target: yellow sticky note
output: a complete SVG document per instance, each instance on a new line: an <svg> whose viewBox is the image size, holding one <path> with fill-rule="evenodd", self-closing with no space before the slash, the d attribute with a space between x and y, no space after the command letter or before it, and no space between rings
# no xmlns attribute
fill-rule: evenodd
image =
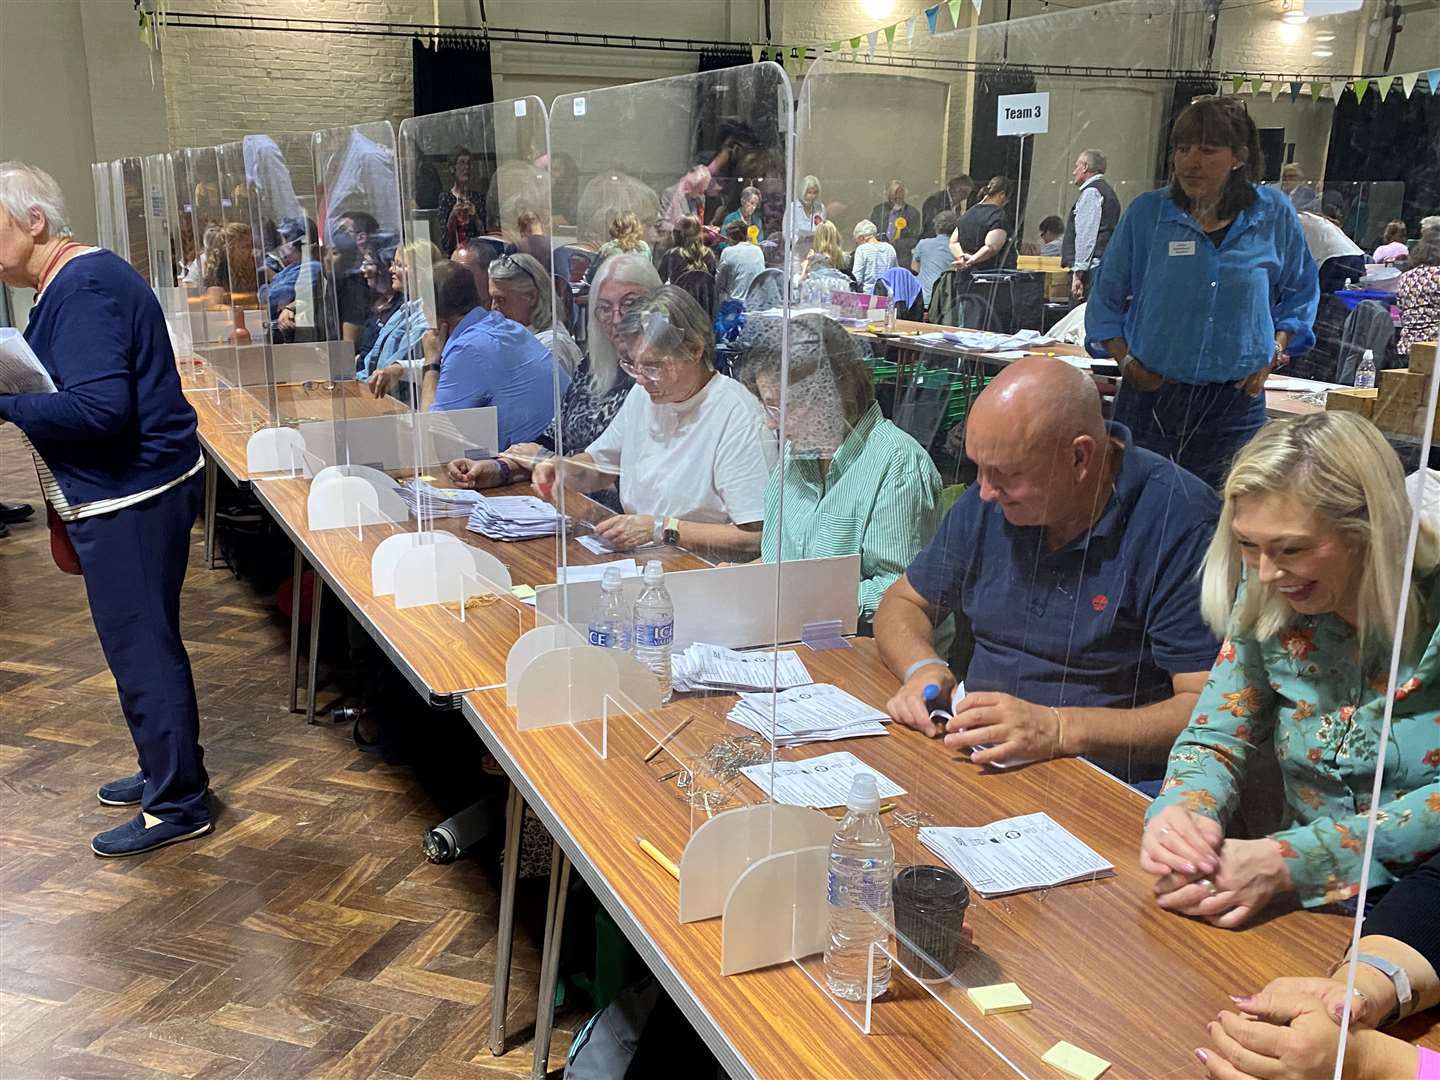
<svg viewBox="0 0 1440 1080"><path fill-rule="evenodd" d="M1015 982L968 989L967 994L984 1016L1026 1010L1033 1004Z"/></svg>
<svg viewBox="0 0 1440 1080"><path fill-rule="evenodd" d="M1111 1063L1065 1041L1059 1041L1043 1055L1042 1060L1053 1067L1078 1080L1096 1080L1111 1067Z"/></svg>
<svg viewBox="0 0 1440 1080"><path fill-rule="evenodd" d="M535 590L532 586L523 584L512 586L511 592L516 597L522 600L532 598L536 595Z"/></svg>

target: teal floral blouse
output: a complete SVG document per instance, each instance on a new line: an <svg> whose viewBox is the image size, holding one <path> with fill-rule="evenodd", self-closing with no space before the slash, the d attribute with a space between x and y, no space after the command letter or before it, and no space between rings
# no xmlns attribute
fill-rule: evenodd
<svg viewBox="0 0 1440 1080"><path fill-rule="evenodd" d="M1308 907L1355 897L1358 891L1389 671L1389 652L1361 667L1354 630L1335 615L1298 616L1284 632L1265 642L1232 633L1224 642L1189 724L1172 748L1166 780L1146 819L1175 804L1225 824L1238 806L1249 763L1271 736L1284 781L1289 822L1270 837L1279 842L1302 903ZM1440 850L1440 633L1435 629L1440 607L1440 573L1434 573L1421 590L1427 601L1422 623L1432 635L1417 664L1401 663L1384 770L1370 885L1388 885Z"/></svg>

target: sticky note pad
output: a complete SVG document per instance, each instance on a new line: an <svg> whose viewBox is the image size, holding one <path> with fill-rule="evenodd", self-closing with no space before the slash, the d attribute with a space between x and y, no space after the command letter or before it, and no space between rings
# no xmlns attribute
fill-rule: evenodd
<svg viewBox="0 0 1440 1080"><path fill-rule="evenodd" d="M1042 1060L1053 1067L1078 1080L1095 1080L1110 1068L1111 1063L1065 1041L1059 1041L1043 1055Z"/></svg>
<svg viewBox="0 0 1440 1080"><path fill-rule="evenodd" d="M513 586L511 590L512 594L516 597L523 600L532 598L536 595L535 590L532 586L522 584Z"/></svg>
<svg viewBox="0 0 1440 1080"><path fill-rule="evenodd" d="M1033 1004L1015 983L1006 983L968 989L967 994L983 1015L992 1015L1027 1010Z"/></svg>

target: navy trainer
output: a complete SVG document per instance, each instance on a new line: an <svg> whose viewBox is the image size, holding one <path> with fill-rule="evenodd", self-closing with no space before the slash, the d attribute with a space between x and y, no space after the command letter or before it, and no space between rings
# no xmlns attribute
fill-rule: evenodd
<svg viewBox="0 0 1440 1080"><path fill-rule="evenodd" d="M143 773L138 772L132 776L110 781L102 785L97 792L98 800L103 804L111 806L120 806L138 804L142 801L144 782Z"/></svg>
<svg viewBox="0 0 1440 1080"><path fill-rule="evenodd" d="M136 855L164 846L204 836L213 831L213 823L209 821L199 824L178 824L164 821L142 812L124 824L96 835L92 841L92 851L101 857L122 857Z"/></svg>

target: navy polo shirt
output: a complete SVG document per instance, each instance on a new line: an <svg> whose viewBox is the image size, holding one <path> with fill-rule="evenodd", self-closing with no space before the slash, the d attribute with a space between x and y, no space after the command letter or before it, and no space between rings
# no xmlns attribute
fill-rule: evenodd
<svg viewBox="0 0 1440 1080"><path fill-rule="evenodd" d="M1216 526L1220 501L1208 485L1167 459L1133 444L1127 427L1108 422L1109 434L1124 443L1115 489L1100 519L1091 529L1057 551L1046 550L1043 528L1011 526L998 505L983 502L973 484L946 516L937 535L906 570L909 582L928 602L955 613L962 641L968 629L975 646L964 680L967 691L1000 691L1043 706L1132 708L1172 697L1171 674L1209 671L1220 645L1200 616L1198 570Z"/></svg>

